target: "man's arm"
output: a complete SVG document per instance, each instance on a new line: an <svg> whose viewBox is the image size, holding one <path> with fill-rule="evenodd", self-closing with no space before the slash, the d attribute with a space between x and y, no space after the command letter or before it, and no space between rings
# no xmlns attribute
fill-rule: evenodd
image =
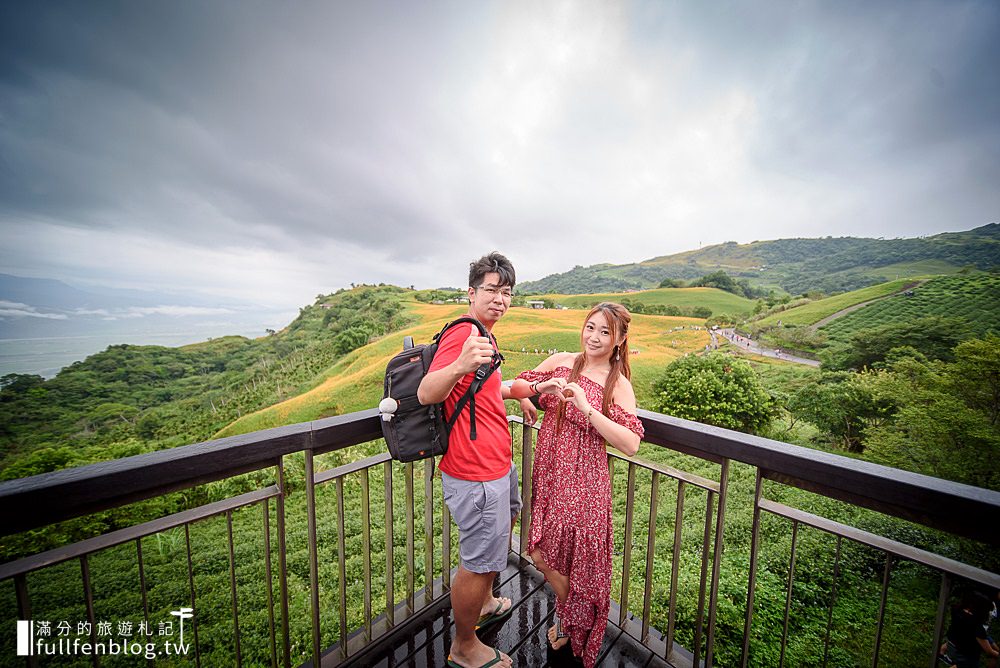
<svg viewBox="0 0 1000 668"><path fill-rule="evenodd" d="M457 358L452 362L438 369L428 372L422 380L418 388L417 395L419 402L424 405L443 402L462 378L466 375L473 372L483 364L490 363L494 351L489 339L479 335L479 330L474 325L470 325L470 332L468 337L464 342Z"/></svg>

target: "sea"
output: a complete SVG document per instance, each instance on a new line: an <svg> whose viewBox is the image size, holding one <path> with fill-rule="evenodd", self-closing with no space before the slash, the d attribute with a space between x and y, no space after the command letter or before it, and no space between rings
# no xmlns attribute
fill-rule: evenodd
<svg viewBox="0 0 1000 668"><path fill-rule="evenodd" d="M14 373L40 375L47 379L55 376L64 367L117 344L152 345L174 347L205 341L208 337L200 333L184 332L166 333L145 333L137 335L105 334L42 338L0 339L0 376ZM237 334L251 338L262 336L266 333L262 331L219 331L216 336Z"/></svg>

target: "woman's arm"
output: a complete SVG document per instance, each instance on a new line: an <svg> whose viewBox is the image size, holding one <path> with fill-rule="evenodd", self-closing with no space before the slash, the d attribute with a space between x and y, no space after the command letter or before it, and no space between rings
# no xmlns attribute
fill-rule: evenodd
<svg viewBox="0 0 1000 668"><path fill-rule="evenodd" d="M627 456L633 456L639 451L640 437L635 432L611 419L590 405L582 388L576 383L567 383L565 390L571 393L569 398L582 413L587 416L589 422L611 446L617 449ZM614 400L624 409L634 414L635 410L635 399L631 386L626 379L622 378L618 382L628 384L628 391L622 395L616 390ZM618 400L620 397L625 403Z"/></svg>
<svg viewBox="0 0 1000 668"><path fill-rule="evenodd" d="M565 379L559 378L552 378L546 381L531 383L522 379L515 379L512 384L505 399L520 399L529 398L535 395L544 393L561 394L562 389L565 385ZM555 353L544 360L533 370L540 372L552 372L559 366L572 366L574 353Z"/></svg>

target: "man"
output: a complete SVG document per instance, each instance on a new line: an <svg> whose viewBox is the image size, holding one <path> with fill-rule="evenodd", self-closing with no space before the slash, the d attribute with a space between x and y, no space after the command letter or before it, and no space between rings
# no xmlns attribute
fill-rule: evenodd
<svg viewBox="0 0 1000 668"><path fill-rule="evenodd" d="M506 567L511 528L521 506L516 468L512 464L511 444L504 403L509 390L501 385L501 374L499 368L487 380L475 399L476 440L470 438L470 409L465 407L450 432L448 450L439 463L445 500L459 529L460 565L452 581L451 600L456 631L447 665L462 668L478 668L486 665L504 668L512 665L510 657L482 643L476 635L476 628L499 620L511 611L511 599L493 597L492 588L495 575ZM492 329L510 306L515 279L514 267L506 257L496 251L470 264L468 286L469 316L481 322L491 335L483 338L474 325L461 325L448 330L442 338L430 368L417 390L421 404L445 403L445 416L450 417L479 367L490 362L497 351Z"/></svg>

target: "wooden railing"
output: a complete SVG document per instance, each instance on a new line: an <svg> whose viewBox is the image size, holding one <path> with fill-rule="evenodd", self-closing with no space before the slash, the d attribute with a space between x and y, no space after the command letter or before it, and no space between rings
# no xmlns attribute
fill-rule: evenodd
<svg viewBox="0 0 1000 668"><path fill-rule="evenodd" d="M9 535L256 471L272 471L273 480L252 491L0 565L0 583L12 583L18 619L31 620L34 601L28 578L64 563L79 561L79 584L93 642L97 617L91 573L92 557L117 546L134 544L144 620L150 618L143 539L183 527L188 601L196 613L192 623L194 657L200 666L206 639L198 637L198 611L221 592L198 592L192 533L207 518L225 518L229 609L232 633L228 651L237 664L342 665L447 594L455 561L455 539L431 461L400 466L381 453L320 471L322 455L380 438L377 411L371 410L0 483L0 530ZM904 560L932 570L942 577L933 633L926 637L927 665L933 665L952 583L958 579L1000 589L1000 576L773 500L764 492L792 487L994 546L1000 544L1000 493L989 491L640 410L646 431L645 442L710 463L714 473L683 471L682 467L609 453L616 502L625 506L615 517L622 546L615 558L618 579L610 621L675 665L714 665L719 627L717 616L732 466L752 467L755 480L749 561L735 567L746 583L740 665L755 664L753 636L762 517L782 518L791 534L779 663L785 664L797 545L803 526L835 536L834 585L829 600L823 666L830 656L830 633L843 540L865 545L884 554L880 608L870 664L879 666L886 595L894 569ZM262 542L263 602L268 620L255 639L247 637L241 604L234 514L249 534L248 508L260 507L259 535ZM533 429L522 427L517 417L510 418L525 505L520 523L530 522ZM694 569L697 586L692 622L684 624L685 643L676 642L681 614L679 587L684 568ZM292 545L304 544L308 560L305 592L288 568ZM288 470L300 470L289 457L304 457L303 497L289 493ZM306 515L305 530L288 529L292 503ZM692 506L703 521L685 535ZM514 550L524 554L527 531L520 531ZM660 562L670 564L670 576L655 577ZM290 609L308 608L308 619L299 620ZM697 564L681 567L686 554L697 554ZM657 527L671 539L657 546Z"/></svg>

